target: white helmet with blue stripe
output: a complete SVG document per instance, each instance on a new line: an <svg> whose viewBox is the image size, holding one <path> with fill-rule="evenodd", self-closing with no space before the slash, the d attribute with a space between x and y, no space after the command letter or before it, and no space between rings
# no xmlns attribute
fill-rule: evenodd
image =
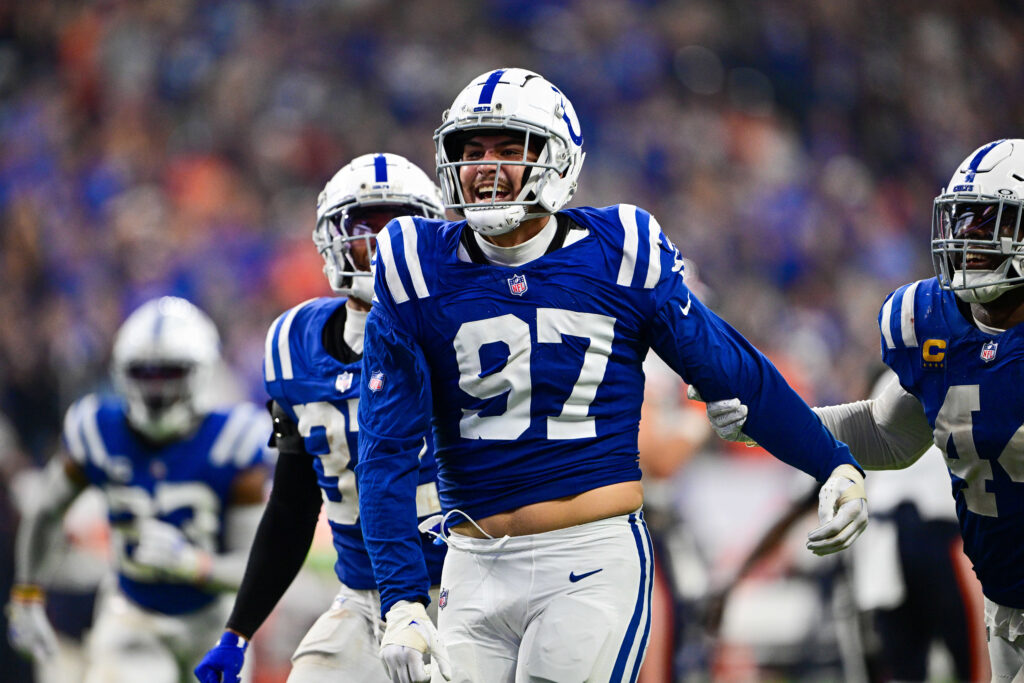
<svg viewBox="0 0 1024 683"><path fill-rule="evenodd" d="M117 332L113 348L111 373L114 385L127 403L127 418L132 427L153 441L164 442L183 437L192 431L207 408L201 401L220 356L220 339L215 325L206 314L190 302L179 297L163 297L146 302L128 317Z"/></svg>
<svg viewBox="0 0 1024 683"><path fill-rule="evenodd" d="M932 228L932 256L936 275L941 286L956 293L959 298L970 303L990 302L1009 290L1024 284L1024 238L1022 220L1024 205L1024 139L1004 139L989 143L977 149L961 163L945 189L934 201Z"/></svg>
<svg viewBox="0 0 1024 683"><path fill-rule="evenodd" d="M571 102L557 87L536 73L520 68L505 68L487 72L475 78L461 91L443 117L443 122L434 135L438 175L444 194L445 206L464 216L473 229L484 235L500 235L515 229L522 221L551 214L565 206L574 194L584 157L581 127ZM460 167L477 163L462 161L462 148L469 136L491 132L511 132L524 135L524 150L535 146L530 142L539 139L544 142L536 160L498 161L499 165L520 165L526 167L521 191L511 199L499 200L496 193L489 202L476 202L464 195L459 175Z"/></svg>
<svg viewBox="0 0 1024 683"><path fill-rule="evenodd" d="M439 188L420 168L402 156L387 153L361 155L343 167L328 181L317 202L317 222L313 234L313 241L324 260L324 272L334 292L368 302L372 301L373 279L368 256L373 254L376 234L386 221L368 220L373 213L380 218L391 218L403 215L416 215L439 219L445 216Z"/></svg>

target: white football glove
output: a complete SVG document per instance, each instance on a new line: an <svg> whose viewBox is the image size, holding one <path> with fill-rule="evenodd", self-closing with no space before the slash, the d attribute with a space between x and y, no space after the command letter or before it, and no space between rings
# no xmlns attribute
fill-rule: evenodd
<svg viewBox="0 0 1024 683"><path fill-rule="evenodd" d="M748 414L748 407L737 398L725 399L706 403L706 412L710 423L717 435L724 440L742 443L748 446L757 446L756 442L751 439L741 432ZM688 385L687 397L692 400L703 401L698 391L693 385Z"/></svg>
<svg viewBox="0 0 1024 683"><path fill-rule="evenodd" d="M818 514L820 526L808 534L807 548L818 555L827 555L849 547L868 525L868 513L863 475L852 465L844 464L835 468L819 492Z"/></svg>
<svg viewBox="0 0 1024 683"><path fill-rule="evenodd" d="M151 570L160 578L191 583L201 582L208 577L213 560L208 553L189 542L180 529L168 523L152 518L144 518L138 523L138 542L131 556L132 563Z"/></svg>
<svg viewBox="0 0 1024 683"><path fill-rule="evenodd" d="M21 585L12 588L10 601L7 606L8 630L8 637L13 649L37 661L44 661L55 656L57 652L57 637L45 613L42 591L36 586Z"/></svg>
<svg viewBox="0 0 1024 683"><path fill-rule="evenodd" d="M451 680L451 670L448 655L438 636L437 630L426 613L424 605L418 602L400 601L392 606L385 616L386 629L381 642L380 654L388 675L394 683L428 683L431 679L430 667L426 663L427 657L446 682Z"/></svg>

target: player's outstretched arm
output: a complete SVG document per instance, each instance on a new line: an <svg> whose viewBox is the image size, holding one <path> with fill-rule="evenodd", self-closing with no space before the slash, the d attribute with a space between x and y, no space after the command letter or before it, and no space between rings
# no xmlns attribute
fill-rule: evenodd
<svg viewBox="0 0 1024 683"><path fill-rule="evenodd" d="M8 618L8 637L14 649L37 660L43 660L56 655L57 647L56 636L45 613L45 595L42 585L41 572L46 559L51 551L63 542L61 524L65 511L87 484L84 474L72 460L59 456L52 459L45 468L35 494L25 497L15 544L15 583L12 588L6 610Z"/></svg>

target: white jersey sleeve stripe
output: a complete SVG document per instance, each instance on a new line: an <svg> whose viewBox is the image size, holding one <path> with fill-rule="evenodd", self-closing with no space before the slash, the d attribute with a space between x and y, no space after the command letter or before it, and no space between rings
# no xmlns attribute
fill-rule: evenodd
<svg viewBox="0 0 1024 683"><path fill-rule="evenodd" d="M644 289L651 289L658 283L661 273L660 251L659 253L661 229L660 225L652 214L650 217L648 228L649 250L649 254L647 274L644 284Z"/></svg>
<svg viewBox="0 0 1024 683"><path fill-rule="evenodd" d="M906 287L903 293L901 304L901 322L900 320L903 344L908 348L916 348L918 344L914 322L915 300L916 290L921 281L917 281Z"/></svg>
<svg viewBox="0 0 1024 683"><path fill-rule="evenodd" d="M893 300L895 300L895 293L884 303L880 316L880 329L887 348L894 349L895 345L891 330Z"/></svg>
<svg viewBox="0 0 1024 683"><path fill-rule="evenodd" d="M83 432L85 439L87 456L89 456L95 466L105 471L109 458L99 427L98 417L99 399L96 395L90 395L81 401L83 414L82 419Z"/></svg>
<svg viewBox="0 0 1024 683"><path fill-rule="evenodd" d="M266 382L272 382L276 381L276 370L273 356L274 346L273 342L275 335L279 328L282 320L286 314L280 314L271 325L268 331L265 341L264 372L264 378Z"/></svg>
<svg viewBox="0 0 1024 683"><path fill-rule="evenodd" d="M287 313L278 333L277 346L281 367L281 380L287 380L294 379L293 365L290 350L290 329L294 320L300 309L314 299L310 299L296 306Z"/></svg>
<svg viewBox="0 0 1024 683"><path fill-rule="evenodd" d="M418 243L416 226L411 216L403 216L397 219L402 230L405 260L417 297L422 299L430 296L422 271L418 250Z"/></svg>
<svg viewBox="0 0 1024 683"><path fill-rule="evenodd" d="M236 456L236 449L238 441L242 437L254 410L252 404L240 404L233 409L222 427L210 451L210 461L217 466L222 466L231 461L233 456Z"/></svg>
<svg viewBox="0 0 1024 683"><path fill-rule="evenodd" d="M69 454L75 462L82 466L86 464L86 452L85 445L82 438L82 401L78 401L66 412L64 423L64 438Z"/></svg>
<svg viewBox="0 0 1024 683"><path fill-rule="evenodd" d="M637 207L629 204L620 204L618 208L618 214L620 222L624 230L624 238L621 263L616 283L622 286L631 286L636 263L638 244L638 228L636 218Z"/></svg>
<svg viewBox="0 0 1024 683"><path fill-rule="evenodd" d="M252 410L245 429L237 447L234 463L239 469L249 467L268 441L272 427L269 421L269 415L265 412L257 409Z"/></svg>
<svg viewBox="0 0 1024 683"><path fill-rule="evenodd" d="M380 263L384 265L385 278L393 300L397 303L404 303L410 299L402 283L401 278L396 269L396 265L391 244L391 236L389 230L385 229L379 232L376 237L377 247L377 257Z"/></svg>

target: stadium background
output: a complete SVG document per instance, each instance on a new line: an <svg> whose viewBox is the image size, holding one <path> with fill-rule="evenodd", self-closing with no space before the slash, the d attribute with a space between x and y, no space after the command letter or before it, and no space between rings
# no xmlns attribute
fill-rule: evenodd
<svg viewBox="0 0 1024 683"><path fill-rule="evenodd" d="M432 132L455 94L474 74L511 64L536 70L564 89L580 115L588 155L574 203L604 205L625 201L650 209L684 254L698 264L716 310L768 353L796 381L808 401L823 403L863 398L879 355L875 318L884 294L901 283L931 275L928 246L931 200L965 154L990 139L1020 136L1024 119L1024 20L1015 2L864 0L859 3L613 0L510 0L406 2L382 0L99 0L0 0L0 408L11 420L21 447L8 449L3 471L44 462L55 449L63 411L79 394L106 386L110 339L128 310L156 294L186 295L210 313L221 328L225 354L242 394L262 401L261 364L265 328L281 310L308 297L329 293L310 239L317 192L339 166L357 154L385 150L401 153L428 170L433 167ZM768 467L753 457L726 455L730 468ZM6 514L2 534L9 544L13 520Z"/></svg>

